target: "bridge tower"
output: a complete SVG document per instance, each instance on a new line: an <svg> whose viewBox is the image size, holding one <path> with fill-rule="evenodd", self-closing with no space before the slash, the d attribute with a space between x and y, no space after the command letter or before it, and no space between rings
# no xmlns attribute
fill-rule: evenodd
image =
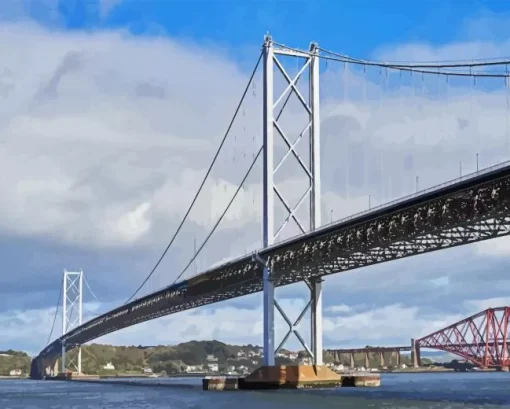
<svg viewBox="0 0 510 409"><path fill-rule="evenodd" d="M307 230L313 230L321 225L320 143L319 88L319 61L318 46L312 42L308 53L276 47L270 36L266 36L263 47L264 58L263 81L263 246L267 247L273 244L288 221L292 218L304 234ZM280 350L290 335L294 333L310 356L314 365L322 365L322 289L321 278L306 281L310 291L310 301L293 325L275 298L274 287L270 271L265 264L263 278L264 350L264 366L275 366L275 352ZM275 173L285 160L292 158L297 159L309 181L307 193L292 209L274 182ZM295 141L290 141L278 123L281 112L285 109L286 101L277 116L274 109L285 99L287 91L295 93L308 115L308 124ZM274 314L275 306L289 325L289 331L279 346L275 349L275 318ZM311 309L311 338L309 347L296 329L297 325L309 308ZM277 56L289 56L304 61L295 77L291 78ZM279 136L283 138L288 148L286 154L278 164L274 163L274 136ZM280 228L275 231L275 196L286 208L288 216ZM309 229L297 219L296 211L308 194L309 198ZM309 138L308 152L309 156L308 164L300 158L295 149L302 136L308 134ZM287 81L287 88L280 94L275 96L274 77L275 67ZM297 88L297 81L305 71L308 75L309 89L308 98L304 98Z"/></svg>
<svg viewBox="0 0 510 409"><path fill-rule="evenodd" d="M81 325L82 323L82 316L83 272L82 270L75 272L71 272L64 269L64 273L62 295L63 304L62 309L62 332L63 336L71 330ZM74 366L78 373L82 373L81 362L81 345L78 345L77 362L71 360L67 363ZM66 368L66 350L65 337L62 345L61 368L61 372L65 374Z"/></svg>

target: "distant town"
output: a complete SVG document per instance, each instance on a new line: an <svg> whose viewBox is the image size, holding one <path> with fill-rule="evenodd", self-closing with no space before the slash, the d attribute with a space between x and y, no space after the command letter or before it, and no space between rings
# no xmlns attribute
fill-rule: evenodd
<svg viewBox="0 0 510 409"><path fill-rule="evenodd" d="M263 351L261 347L250 345L240 346L230 345L217 341L192 341L173 346L116 346L96 344L84 345L82 349L82 365L84 373L97 374L103 377L148 377L171 376L200 376L210 374L237 375L247 375L263 364ZM402 356L397 359L390 354L384 358L385 365L380 367L380 357L375 354L368 359L369 367L362 364L367 362L365 356L332 358L325 353L324 359L327 366L339 373L357 371L379 372L384 371L400 372L417 371L417 368L411 368L411 356ZM26 376L30 370L31 357L22 351L0 351L0 376L9 378ZM276 354L277 365L312 365L305 351L282 350ZM421 371L446 370L473 370L472 365L455 361L450 364L436 364L429 359L423 357ZM72 363L76 350L67 353ZM75 371L70 366L67 371Z"/></svg>

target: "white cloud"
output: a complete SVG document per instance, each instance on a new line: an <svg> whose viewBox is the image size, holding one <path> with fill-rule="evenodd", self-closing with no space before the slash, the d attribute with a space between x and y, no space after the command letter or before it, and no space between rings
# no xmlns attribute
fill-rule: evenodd
<svg viewBox="0 0 510 409"><path fill-rule="evenodd" d="M325 312L338 313L348 313L352 310L350 306L343 304L339 304L341 305L335 305L325 308Z"/></svg>
<svg viewBox="0 0 510 409"><path fill-rule="evenodd" d="M2 187L6 197L0 225L5 230L20 234L50 236L81 246L136 245L155 241L158 234L157 225L167 225L160 233L168 236L168 227L174 226L188 205L246 79L233 63L198 47L188 47L168 39L142 39L119 33L99 33L88 35L46 31L34 25L4 24L0 53L4 56L1 76L3 107L0 111L3 141L0 151L2 167L14 177L3 180ZM484 165L499 160L497 145L505 142L506 110L504 93L485 93L482 85L471 99L466 97L466 89L453 88L439 100L407 95L410 84L404 82L397 98L378 79L352 69L346 77L352 100L340 103L330 98L324 108L323 145L324 205L336 219L367 208L370 194L371 207L413 191L415 175L419 175L421 188L455 177L459 159L464 161L464 172L472 168L476 149ZM190 220L209 229L235 190L239 178L260 142L259 97L248 101L234 134L234 140L228 145ZM260 173L256 178L243 190L221 228L245 228L245 223L260 220L261 206ZM290 169L284 169L286 198L295 202L300 196L304 179L295 177ZM292 114L282 119L286 130L299 129L295 106ZM323 88L326 97L338 75L335 66ZM362 86L368 87L367 99L360 99L357 93ZM459 129L458 122L469 113L467 129ZM412 155L413 167L403 174L406 158ZM383 90L384 105L370 96ZM47 44L44 60L39 58L40 44ZM328 173L339 173L340 180L328 181ZM170 55L180 54L179 65ZM361 143L362 154L356 152L356 143ZM324 222L331 218L331 214L324 214ZM356 125L350 130L346 120ZM426 87L438 79L432 77ZM201 77L192 74L199 69ZM149 69L144 61L152 61Z"/></svg>
<svg viewBox="0 0 510 409"><path fill-rule="evenodd" d="M122 3L122 0L100 0L99 3L99 9L101 18L104 18L108 16L111 12L113 10L119 5Z"/></svg>
<svg viewBox="0 0 510 409"><path fill-rule="evenodd" d="M200 46L182 43L168 38L135 38L123 32L89 33L50 31L34 25L0 23L0 162L2 199L0 234L49 241L103 255L117 246L129 251L162 247L180 220L198 186L248 77L228 57ZM471 87L471 82L427 76L422 84L421 78L350 67L345 74L341 65L331 64L322 81L322 155L323 223L329 222L378 205L414 191L418 175L420 190L458 176L460 160L464 174L475 169L475 157L479 152L480 168L509 158L508 90L486 79ZM211 176L185 227L179 253L169 256L161 277L152 282L152 290L167 281L186 251L192 252L190 236L198 236L198 243L220 215L260 143L260 79L255 85ZM260 334L261 310L220 307L168 317L111 335L112 342L180 342L187 337L206 338L217 336L232 342L248 341L247 333ZM358 310L341 304L328 306L332 316L324 321L325 334L341 343L384 340L399 332L403 342L419 328L434 330L457 314L422 318L419 309L385 301L383 306ZM260 246L261 189L259 165L222 223L222 234L200 260L199 269ZM478 58L483 50L493 56L506 54L507 42L484 44L454 44L443 48L409 45L378 53L392 59ZM295 167L281 167L278 185L291 203L300 199L305 180ZM417 280L408 262L395 265L382 288ZM482 256L505 255L506 241L499 239L473 246ZM296 108L281 120L286 134L302 131ZM31 311L10 313L9 318L14 333L24 334L16 322L26 313L41 317L42 312ZM429 272L434 288L451 285L446 272ZM351 289L375 288L359 271ZM120 282L131 281L133 274L117 274L118 264L110 267ZM306 203L297 215L305 221ZM294 226L283 237L299 233ZM295 311L303 305L290 303ZM285 212L277 210L279 221ZM168 328L184 328L174 333Z"/></svg>
<svg viewBox="0 0 510 409"><path fill-rule="evenodd" d="M510 297L496 297L494 298L471 300L465 302L466 306L468 306L474 313L490 308L496 308L501 307L510 306Z"/></svg>
<svg viewBox="0 0 510 409"><path fill-rule="evenodd" d="M356 306L355 310L346 305L333 305L324 307L328 314L323 319L323 332L325 339L325 348L350 348L361 347L367 344L388 345L408 345L411 338L419 338L459 321L489 306L509 305L510 299L506 299L482 300L469 300L463 303L463 313L428 312L417 307L409 307L399 304L382 305L375 308ZM93 342L121 345L143 345L174 344L191 340L205 340L214 339L233 344L255 344L262 345L262 327L263 317L261 305L261 294L246 297L247 303L257 303L257 307L241 307L230 302L196 310L192 310L136 325L99 338ZM0 314L0 324L7 330L5 335L0 342L0 348L15 345L24 345L36 354L43 346L41 341L46 339L53 320L54 309L39 310L15 311ZM278 300L286 313L293 322L305 306L304 299L286 299ZM288 328L279 314L275 309L276 324L275 341L277 345L282 340ZM298 328L309 346L310 323L309 315L305 315ZM90 311L100 311L110 308L110 305L101 305L97 304L86 304L85 314L90 316ZM295 349L302 348L296 338L292 334L286 346ZM53 337L59 336L61 331L61 319L59 314Z"/></svg>
<svg viewBox="0 0 510 409"><path fill-rule="evenodd" d="M510 237L501 237L501 238L489 240L482 242L476 244L476 252L481 255L497 257L506 256L510 253Z"/></svg>

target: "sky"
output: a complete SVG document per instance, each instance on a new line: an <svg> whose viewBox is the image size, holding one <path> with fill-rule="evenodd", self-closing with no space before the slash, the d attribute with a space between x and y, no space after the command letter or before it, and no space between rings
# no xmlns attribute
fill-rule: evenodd
<svg viewBox="0 0 510 409"><path fill-rule="evenodd" d="M44 347L51 330L64 269L85 271L84 319L126 302L149 272L173 234L189 204L226 129L258 57L264 35L269 32L277 42L304 49L314 40L323 48L359 58L410 61L466 60L510 57L509 6L501 1L275 1L49 0L10 0L0 2L0 186L2 193L0 220L0 326L0 349L20 349L36 354ZM322 222L327 223L416 191L435 185L476 170L476 157L480 169L510 159L510 130L509 91L502 80L444 78L436 75L417 76L321 61ZM404 344L488 307L510 305L508 269L509 241L498 239L327 277L324 287L324 346L330 348ZM194 239L199 246L227 204L261 144L262 80L260 66L227 140L201 196L165 259L140 295L174 282L193 254ZM106 336L96 342L130 345L173 344L195 339L217 339L225 342L262 344L261 294L257 294L144 323ZM183 277L261 246L261 167L259 161L214 236ZM305 179L296 164L288 160L274 179L289 202L296 203L303 192ZM293 319L306 304L306 286L299 284L277 290L278 299ZM283 128L292 140L304 127L303 112L295 98L281 118ZM282 59L290 73L299 70L299 61ZM286 331L283 320L277 319L277 341ZM62 326L59 315L51 338L60 335ZM298 234L296 226L290 226L280 238ZM274 154L280 159L284 152L281 140ZM282 90L282 78L275 79L275 88ZM305 319L301 329L306 336L309 322ZM277 221L285 215L278 207ZM287 346L298 349L295 339Z"/></svg>

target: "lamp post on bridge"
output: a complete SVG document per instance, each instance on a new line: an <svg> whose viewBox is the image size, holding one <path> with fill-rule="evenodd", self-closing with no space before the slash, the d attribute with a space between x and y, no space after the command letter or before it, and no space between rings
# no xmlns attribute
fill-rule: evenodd
<svg viewBox="0 0 510 409"><path fill-rule="evenodd" d="M476 153L476 170L478 173L479 169L479 153Z"/></svg>

